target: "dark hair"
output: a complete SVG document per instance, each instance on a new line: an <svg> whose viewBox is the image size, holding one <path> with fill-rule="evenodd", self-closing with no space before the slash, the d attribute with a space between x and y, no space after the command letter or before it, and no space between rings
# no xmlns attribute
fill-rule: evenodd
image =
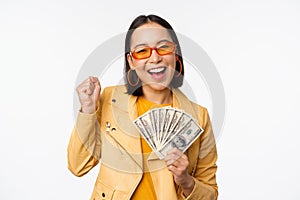
<svg viewBox="0 0 300 200"><path fill-rule="evenodd" d="M127 60L127 56L130 52L130 47L131 37L135 29L145 24L152 22L154 22L158 24L167 29L173 41L176 45L176 55L180 61L176 61L176 65L175 72L173 78L170 83L170 87L173 88L177 88L183 85L184 68L181 50L179 42L177 37L176 34L171 26L167 21L160 17L155 15L141 15L134 19L127 32L125 42L125 57L124 76L124 80L126 84L127 88L127 93L136 96L141 96L143 95L142 88L142 84L137 75L135 71L131 71L131 73L129 73L129 78L131 83L134 83L134 85L129 83L127 78L130 68L129 64Z"/></svg>

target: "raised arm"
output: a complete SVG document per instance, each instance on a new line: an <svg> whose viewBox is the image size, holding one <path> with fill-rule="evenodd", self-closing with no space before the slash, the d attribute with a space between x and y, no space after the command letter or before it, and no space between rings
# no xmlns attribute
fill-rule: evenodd
<svg viewBox="0 0 300 200"><path fill-rule="evenodd" d="M98 78L94 77L90 77L85 80L77 87L77 91L81 106L81 108L78 114L76 123L73 129L69 143L68 148L68 168L74 175L78 176L82 176L87 173L91 169L99 162L100 156L101 141L100 136L100 128L98 120L97 113L100 112L100 103L99 99L101 88Z"/></svg>

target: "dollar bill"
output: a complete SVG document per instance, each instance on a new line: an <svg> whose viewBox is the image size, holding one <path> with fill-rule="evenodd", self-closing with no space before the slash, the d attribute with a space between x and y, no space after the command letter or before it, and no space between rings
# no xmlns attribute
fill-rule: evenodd
<svg viewBox="0 0 300 200"><path fill-rule="evenodd" d="M173 116L175 112L175 109L173 108L166 108L165 111L165 121L163 131L163 137L161 138L161 142L163 145L165 140L166 141L169 134L168 130L169 131L170 124L172 123Z"/></svg>
<svg viewBox="0 0 300 200"><path fill-rule="evenodd" d="M169 140L172 136L173 135L176 133L176 130L174 130L177 125L183 114L183 112L182 111L177 109L173 109L173 112L174 110L171 120L170 118L170 123L167 130L163 140L162 143L165 144L165 142ZM181 119L184 120L188 120L186 119Z"/></svg>
<svg viewBox="0 0 300 200"><path fill-rule="evenodd" d="M172 130L172 134L175 135L179 132L178 131L182 129L190 120L192 118L191 115L187 114L188 113L183 112L179 119L175 125L175 126Z"/></svg>
<svg viewBox="0 0 300 200"><path fill-rule="evenodd" d="M144 139L145 139L149 146L153 149L155 149L154 141L151 140L147 132L144 127L143 123L141 122L140 118L137 118L137 119L133 121L133 123L138 130L141 134Z"/></svg>
<svg viewBox="0 0 300 200"><path fill-rule="evenodd" d="M159 145L158 138L157 140L157 135L155 131L153 126L152 125L151 115L149 114L148 114L141 116L140 121L141 119L141 121L144 126L144 130L145 130L149 140L153 141L154 146L156 147L154 148L158 148L157 145Z"/></svg>
<svg viewBox="0 0 300 200"><path fill-rule="evenodd" d="M178 133L172 137L164 147L159 150L160 154L161 154L165 157L168 151L169 151L174 148L177 148L183 152L185 152L196 139L200 136L203 131L203 130L198 124L195 120L191 119L182 129L180 129Z"/></svg>
<svg viewBox="0 0 300 200"><path fill-rule="evenodd" d="M158 111L157 109L152 109L150 113L148 114L151 115L151 121L153 129L155 132L155 134L159 135L158 134L158 129L159 131L158 122L159 118Z"/></svg>
<svg viewBox="0 0 300 200"><path fill-rule="evenodd" d="M183 111L182 110L174 109L174 114L169 127L168 131L169 133L173 131L178 122L183 114Z"/></svg>
<svg viewBox="0 0 300 200"><path fill-rule="evenodd" d="M160 136L158 137L162 138L163 136L163 129L165 121L165 109L159 109L159 134Z"/></svg>

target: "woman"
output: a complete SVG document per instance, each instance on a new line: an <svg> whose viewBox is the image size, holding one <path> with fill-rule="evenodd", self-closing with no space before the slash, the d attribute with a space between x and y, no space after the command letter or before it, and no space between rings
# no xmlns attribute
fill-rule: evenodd
<svg viewBox="0 0 300 200"><path fill-rule="evenodd" d="M131 25L125 39L125 65L124 76L126 85L105 88L102 92L99 80L95 77L90 77L84 81L76 88L82 108L78 114L77 121L71 136L68 148L68 167L73 174L80 176L85 174L101 161L100 170L91 199L116 199L120 200L127 199L155 199L162 200L189 199L193 200L206 199L217 199L218 190L215 178L217 154L215 142L208 113L206 109L188 100L186 96L177 88L181 86L183 81L184 69L180 46L176 35L169 23L160 17L153 15L146 16L142 15L136 18ZM193 116L204 130L200 137L193 143L185 153L175 148L169 151L164 159L160 160L135 128L132 121L150 109L163 106L172 106L183 110Z"/></svg>

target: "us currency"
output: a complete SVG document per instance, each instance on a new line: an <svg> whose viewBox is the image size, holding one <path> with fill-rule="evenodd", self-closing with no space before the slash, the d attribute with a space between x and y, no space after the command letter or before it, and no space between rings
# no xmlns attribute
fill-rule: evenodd
<svg viewBox="0 0 300 200"><path fill-rule="evenodd" d="M164 141L167 140L169 127L172 121L174 113L175 113L175 109L173 108L166 108L165 111L165 121L163 129L163 136L161 141L162 145Z"/></svg>
<svg viewBox="0 0 300 200"><path fill-rule="evenodd" d="M151 140L150 137L147 132L141 120L139 119L141 118L137 118L137 119L133 121L134 124L145 139L146 141L152 149L155 149L154 141Z"/></svg>
<svg viewBox="0 0 300 200"><path fill-rule="evenodd" d="M158 135L159 133L159 138L162 138L163 134L163 129L165 121L165 110L163 109L159 109L159 130Z"/></svg>
<svg viewBox="0 0 300 200"><path fill-rule="evenodd" d="M169 140L170 140L171 137L177 134L179 130L183 128L189 121L191 118L191 116L185 113L182 113L182 114L179 119L175 125L175 127L173 127L172 132L170 131L165 137L163 141L163 143L164 143Z"/></svg>
<svg viewBox="0 0 300 200"><path fill-rule="evenodd" d="M167 152L174 148L177 148L183 152L185 152L196 139L200 136L203 131L203 130L195 120L191 119L185 124L185 126L180 129L177 134L172 137L170 141L162 147L159 151L163 156L166 156Z"/></svg>
<svg viewBox="0 0 300 200"><path fill-rule="evenodd" d="M157 148L158 142L157 138L157 134L154 133L156 133L153 129L151 118L149 114L150 113L146 113L146 114L141 116L140 119L141 120L143 125L144 125L144 129L145 129L149 137L149 138L146 139L152 140L155 147L156 148Z"/></svg>
<svg viewBox="0 0 300 200"><path fill-rule="evenodd" d="M171 119L170 118L170 123L166 132L166 134L164 140L161 142L164 143L169 140L176 131L174 129L177 125L183 114L182 110L174 109L174 112ZM188 120L186 119L181 119L184 120Z"/></svg>
<svg viewBox="0 0 300 200"><path fill-rule="evenodd" d="M154 140L155 138L155 142L156 148L160 148L160 138L158 122L159 118L159 112L158 114L159 110L155 108L148 112L148 114L151 124L151 129L153 137Z"/></svg>
<svg viewBox="0 0 300 200"><path fill-rule="evenodd" d="M160 108L156 108L151 111L153 116L153 121L154 119L153 124L154 122L153 126L155 126L155 131L157 132L155 132L157 136L158 141L162 140L161 139L161 130L160 128L161 124L161 120L163 120L163 118L161 117L163 117L161 113L160 115Z"/></svg>
<svg viewBox="0 0 300 200"><path fill-rule="evenodd" d="M155 134L157 134L159 129L158 128L158 119L159 121L158 116L159 118L158 114L158 110L156 109L152 109L150 113L148 114L152 116L151 117L152 128L155 132Z"/></svg>
<svg viewBox="0 0 300 200"><path fill-rule="evenodd" d="M183 114L182 110L175 109L174 112L174 114L169 127L168 131L169 133L172 132L175 127Z"/></svg>
<svg viewBox="0 0 300 200"><path fill-rule="evenodd" d="M141 116L134 120L134 124L152 149L157 155L161 159L165 156L168 151L175 147L182 151L186 151L186 150L199 136L203 131L203 130L199 125L193 118L192 116L186 113L182 110L179 110L175 108L167 107L161 108L156 108L149 111L145 113Z"/></svg>

